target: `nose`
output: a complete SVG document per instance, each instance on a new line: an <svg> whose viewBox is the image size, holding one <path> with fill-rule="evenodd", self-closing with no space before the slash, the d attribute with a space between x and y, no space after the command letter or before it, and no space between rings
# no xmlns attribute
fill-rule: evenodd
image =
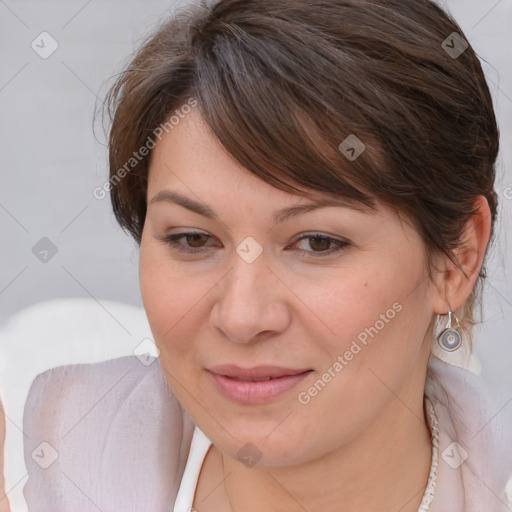
<svg viewBox="0 0 512 512"><path fill-rule="evenodd" d="M285 331L291 320L290 310L287 306L287 295L293 295L268 265L263 253L253 262L249 263L235 253L233 260L233 266L224 279L218 283L218 296L212 309L210 318L211 326L232 341L240 343L248 343L267 338Z"/></svg>

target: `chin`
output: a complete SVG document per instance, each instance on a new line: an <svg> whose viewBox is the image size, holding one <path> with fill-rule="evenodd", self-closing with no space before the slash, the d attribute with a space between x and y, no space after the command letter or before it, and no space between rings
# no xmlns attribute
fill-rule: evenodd
<svg viewBox="0 0 512 512"><path fill-rule="evenodd" d="M227 432L233 432L227 425L225 432L221 427L212 440L218 449L226 456L239 461L249 467L253 465L263 467L277 467L298 464L304 456L304 435L299 432L293 432L277 426L276 421L269 421L265 424L248 426L245 422L240 425L231 424L232 428L236 428L235 432L243 432L243 434L230 436Z"/></svg>

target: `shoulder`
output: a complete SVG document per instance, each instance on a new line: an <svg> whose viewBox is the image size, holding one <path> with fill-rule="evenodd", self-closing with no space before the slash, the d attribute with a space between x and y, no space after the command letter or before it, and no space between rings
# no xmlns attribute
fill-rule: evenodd
<svg viewBox="0 0 512 512"><path fill-rule="evenodd" d="M506 491L507 482L512 475L512 430L503 417L495 412L500 410L483 377L467 369L456 366L432 357L429 364L425 393L432 403L439 422L440 439L439 444L439 464L438 483L432 510L443 510L443 503L452 502L452 510L501 512L505 503L509 503ZM454 505L460 501L462 506Z"/></svg>
<svg viewBox="0 0 512 512"><path fill-rule="evenodd" d="M81 364L57 367L40 374L34 379L26 402L23 422L25 437L25 460L29 478L23 490L31 511L76 509L81 510L166 510L178 489L192 436L194 425L170 389L157 359L139 360L135 355L91 364Z"/></svg>
<svg viewBox="0 0 512 512"><path fill-rule="evenodd" d="M77 410L82 405L94 405L100 409L105 409L105 405L120 404L124 402L125 406L134 406L134 400L139 407L144 405L141 393L145 389L149 388L160 397L165 397L174 402L174 396L166 384L162 370L157 360L153 358L149 360L151 364L143 364L135 355L94 363L77 364L55 367L37 375L30 388L25 408L25 419L30 420L32 413L42 413L41 402L51 400L52 414L45 408L43 418L49 421L58 418L62 419ZM108 409L107 414L114 412Z"/></svg>

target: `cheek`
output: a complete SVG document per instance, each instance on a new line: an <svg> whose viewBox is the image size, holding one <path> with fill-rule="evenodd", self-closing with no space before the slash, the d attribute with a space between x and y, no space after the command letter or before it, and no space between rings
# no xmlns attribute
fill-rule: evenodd
<svg viewBox="0 0 512 512"><path fill-rule="evenodd" d="M326 293L310 295L310 303L314 305L314 311L323 322L325 326L333 336L326 336L326 340L333 337L336 341L330 347L338 353L340 349L345 349L347 345L368 327L374 324L380 317L381 313L385 314L393 305L396 300L398 294L383 282L382 274L355 271L347 275L341 275L329 288Z"/></svg>
<svg viewBox="0 0 512 512"><path fill-rule="evenodd" d="M351 272L340 276L338 282L330 285L324 295L309 295L314 310L328 329L324 338L326 352L333 363L341 355L346 355L354 369L384 363L392 368L402 360L414 357L414 353L418 351L423 339L421 331L422 322L428 320L426 313L428 299L425 294L425 281L421 265L420 258L412 259L404 258L398 253L395 258L383 258L373 264L358 269L354 267ZM369 268L378 268L378 271L368 271Z"/></svg>
<svg viewBox="0 0 512 512"><path fill-rule="evenodd" d="M201 299L209 288L201 279L194 279L177 271L177 267L171 266L163 248L148 244L141 246L139 269L140 288L144 306L155 341L161 352L166 351L166 347L172 342L173 350L181 351L184 347L191 346L187 341L194 338L190 329L194 330L198 326L189 319L196 315L201 307Z"/></svg>
<svg viewBox="0 0 512 512"><path fill-rule="evenodd" d="M316 345L315 350L322 350L322 363L319 367L318 381L310 388L301 388L301 404L308 404L297 409L304 421L314 427L316 417L323 417L326 424L340 425L338 434L352 435L363 425L367 425L382 407L393 398L393 391L397 392L409 378L409 374L416 363L423 338L415 318L422 309L419 288L414 293L410 293L418 279L418 268L401 271L398 264L381 265L379 273L355 272L345 277L339 285L330 288L330 293L315 298L310 295L315 310L330 329L322 337L317 330L317 336L311 339L321 340L322 346Z"/></svg>

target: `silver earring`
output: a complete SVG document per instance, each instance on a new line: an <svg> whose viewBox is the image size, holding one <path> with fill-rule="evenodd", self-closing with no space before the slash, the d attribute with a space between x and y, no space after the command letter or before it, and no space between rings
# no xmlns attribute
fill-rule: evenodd
<svg viewBox="0 0 512 512"><path fill-rule="evenodd" d="M453 314L456 320L457 324L455 327L452 327L452 312L448 312L448 323L445 329L439 334L438 338L438 342L441 347L448 352L452 352L456 350L461 346L462 342L462 338L460 334L457 330L460 324L458 318Z"/></svg>

